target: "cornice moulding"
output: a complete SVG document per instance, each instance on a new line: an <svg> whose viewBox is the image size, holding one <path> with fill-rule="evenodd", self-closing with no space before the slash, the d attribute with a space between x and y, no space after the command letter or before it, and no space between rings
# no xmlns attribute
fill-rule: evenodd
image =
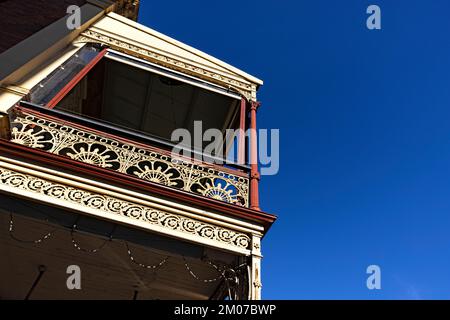
<svg viewBox="0 0 450 320"><path fill-rule="evenodd" d="M11 193L31 200L61 207L106 219L174 237L199 244L210 246L227 251L246 255L250 255L251 241L251 235L225 227L220 222L212 223L211 220L204 222L199 215L195 218L190 215L165 211L147 201L132 201L128 198L103 190L90 190L86 185L69 183L64 179L51 179L51 176L0 161L0 182L3 192Z"/></svg>
<svg viewBox="0 0 450 320"><path fill-rule="evenodd" d="M187 74L217 85L240 94L248 100L256 100L256 92L262 81L230 65L191 47L151 29L113 13L111 13L93 24L76 39L73 43L101 43L117 51L131 55L179 72Z"/></svg>

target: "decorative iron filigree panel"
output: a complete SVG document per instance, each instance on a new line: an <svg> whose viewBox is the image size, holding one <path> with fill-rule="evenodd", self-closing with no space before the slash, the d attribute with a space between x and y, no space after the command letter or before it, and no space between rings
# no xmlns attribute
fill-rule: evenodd
<svg viewBox="0 0 450 320"><path fill-rule="evenodd" d="M75 160L138 177L144 180L201 195L218 200L237 205L248 207L249 178L218 170L206 164L173 157L169 153L159 152L150 148L145 148L101 135L92 131L77 128L77 126L57 121L45 119L23 110L16 111L11 122L11 141L20 144L33 148L40 149L51 153L69 157Z"/></svg>
<svg viewBox="0 0 450 320"><path fill-rule="evenodd" d="M184 233L190 234L200 239L208 239L219 243L223 243L240 248L249 249L251 242L250 237L243 233L180 215L167 212L144 205L127 201L114 197L88 191L80 188L76 188L33 176L29 174L25 174L0 167L0 187L8 186L20 189L26 191L77 204L84 207L95 209L125 217L132 220L142 221L152 225L156 225L167 230L175 230Z"/></svg>

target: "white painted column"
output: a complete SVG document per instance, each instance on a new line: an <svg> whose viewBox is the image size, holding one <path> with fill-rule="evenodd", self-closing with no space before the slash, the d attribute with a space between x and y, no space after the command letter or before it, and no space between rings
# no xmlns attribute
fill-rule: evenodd
<svg viewBox="0 0 450 320"><path fill-rule="evenodd" d="M261 290L262 286L261 279L261 261L262 257L261 252L261 235L252 235L251 271L251 277L250 300L261 300Z"/></svg>

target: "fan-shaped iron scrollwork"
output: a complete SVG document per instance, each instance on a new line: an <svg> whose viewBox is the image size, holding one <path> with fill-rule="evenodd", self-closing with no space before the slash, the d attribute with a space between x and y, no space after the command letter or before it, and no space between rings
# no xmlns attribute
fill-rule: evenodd
<svg viewBox="0 0 450 320"><path fill-rule="evenodd" d="M89 164L105 168L116 170L118 169L120 165L117 154L108 147L98 143L92 143L83 142L79 143L76 143L59 151L59 154L67 156L75 160L83 162Z"/></svg>
<svg viewBox="0 0 450 320"><path fill-rule="evenodd" d="M136 176L143 180L183 190L221 201L238 205L248 207L248 193L249 178L240 173L232 174L223 172L211 166L173 158L166 154L157 152L115 139L108 138L67 124L40 118L22 109L16 111L12 122L11 141L26 146L69 157L75 160L96 166Z"/></svg>

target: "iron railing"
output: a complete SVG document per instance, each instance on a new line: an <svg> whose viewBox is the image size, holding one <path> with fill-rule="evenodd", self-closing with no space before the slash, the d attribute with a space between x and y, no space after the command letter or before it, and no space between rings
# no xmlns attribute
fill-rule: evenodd
<svg viewBox="0 0 450 320"><path fill-rule="evenodd" d="M66 157L96 166L112 170L137 177L143 180L178 189L233 204L248 207L249 203L249 179L246 170L233 169L183 157L173 156L170 151L157 148L149 144L133 143L128 139L99 130L98 126L94 129L60 118L43 114L31 109L20 107L16 107L11 114L11 138L12 142Z"/></svg>

